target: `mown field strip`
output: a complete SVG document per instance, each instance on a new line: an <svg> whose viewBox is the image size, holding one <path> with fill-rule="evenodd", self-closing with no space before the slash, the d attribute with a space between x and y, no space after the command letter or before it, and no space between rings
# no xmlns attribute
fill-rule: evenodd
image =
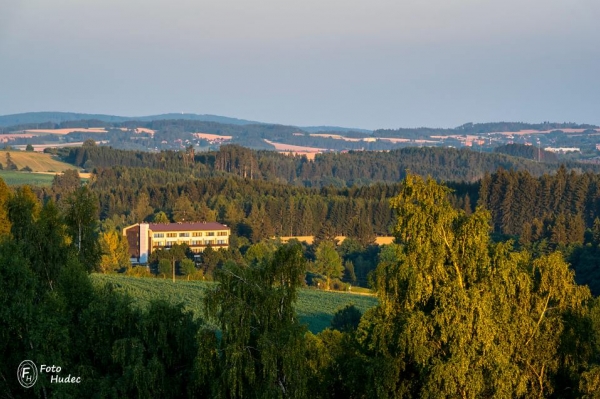
<svg viewBox="0 0 600 399"><path fill-rule="evenodd" d="M23 172L0 170L0 177L7 185L12 186L27 185L46 186L50 186L54 178L54 174L51 175L35 173Z"/></svg>

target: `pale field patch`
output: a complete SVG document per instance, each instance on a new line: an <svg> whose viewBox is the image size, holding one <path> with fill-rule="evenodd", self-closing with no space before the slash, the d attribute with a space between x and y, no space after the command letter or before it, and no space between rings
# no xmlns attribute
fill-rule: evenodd
<svg viewBox="0 0 600 399"><path fill-rule="evenodd" d="M23 131L24 133L40 135L41 134L46 134L65 135L74 132L97 133L105 133L108 131L104 128L65 128L63 129L32 129Z"/></svg>
<svg viewBox="0 0 600 399"><path fill-rule="evenodd" d="M192 133L193 136L199 138L209 140L224 140L222 141L231 140L232 136L223 135L219 135L206 133L201 133L197 132L199 133Z"/></svg>
<svg viewBox="0 0 600 399"><path fill-rule="evenodd" d="M336 134L318 133L314 133L316 134L310 134L310 136L317 137L329 138L347 141L354 142L358 142L363 140L360 138L350 138Z"/></svg>
<svg viewBox="0 0 600 399"><path fill-rule="evenodd" d="M305 242L311 246L314 240L314 236L285 236L283 237L279 237L283 243L285 243L292 239L296 239L301 242ZM375 238L375 245L387 245L393 243L395 237L391 236L383 236ZM334 238L338 241L338 245L342 243L346 238L346 236L337 236Z"/></svg>
<svg viewBox="0 0 600 399"><path fill-rule="evenodd" d="M265 142L269 144L274 146L276 150L284 152L292 152L311 153L309 152L317 153L321 152L328 151L327 149L311 147L291 145L289 144L277 143L264 139Z"/></svg>
<svg viewBox="0 0 600 399"><path fill-rule="evenodd" d="M64 143L42 144L36 144L32 145L34 149L34 152L43 152L47 148L52 148L75 147L79 147L83 145L83 142L73 142L69 143ZM15 145L14 148L19 149L24 151L26 149L26 145ZM96 144L106 144L109 142L105 140L106 141L96 141Z"/></svg>

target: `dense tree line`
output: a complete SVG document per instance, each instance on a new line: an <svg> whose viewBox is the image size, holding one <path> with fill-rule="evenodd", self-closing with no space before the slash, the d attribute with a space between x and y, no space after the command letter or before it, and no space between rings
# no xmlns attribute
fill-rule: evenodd
<svg viewBox="0 0 600 399"><path fill-rule="evenodd" d="M440 181L476 181L483 177L486 172L493 173L499 168L510 170L526 170L536 176L556 170L559 165L555 163L541 163L502 154L479 153L465 149L461 150L449 148L406 148L383 152L361 151L353 151L346 153L327 153L317 155L313 162L302 156L290 156L270 151L256 151L234 145L224 145L218 152L196 153L184 151L165 151L158 153L152 153L118 150L100 146L86 146L71 149L65 160L83 168L87 160L95 167L108 168L116 165L155 168L201 177L205 177L218 172L225 172L253 178L316 187L332 185L340 187L367 184L375 182L397 182L404 178L408 169L425 176L429 175ZM570 162L565 164L568 170L600 171L599 165Z"/></svg>
<svg viewBox="0 0 600 399"><path fill-rule="evenodd" d="M501 153L512 156L517 157L525 158L538 161L543 162L557 163L559 161L556 154L542 149L536 146L519 144L507 144L495 148L493 152Z"/></svg>
<svg viewBox="0 0 600 399"><path fill-rule="evenodd" d="M399 184L360 185L345 188L354 174L359 175L367 182L366 176L384 180L397 180L407 172L398 165L403 162L424 174L434 169L455 177L462 168L467 173L475 173L477 159L492 168L489 154L443 149L410 149L385 153L324 154L312 162L303 157L292 157L235 146L225 146L217 153L167 152L155 154L120 151L104 147L86 146L70 150L70 160L79 164L96 161L102 165L111 165L118 161L123 165L149 166L153 168L98 168L90 186L99 196L101 216L119 226L144 220L152 221L160 211L168 218L175 221L177 212L184 212L197 220L214 220L230 225L234 233L255 243L272 236L305 235L347 235L367 243L376 235L387 235L393 219L388 200L399 193ZM498 170L475 183L449 183L454 190L451 200L455 207L470 214L478 203L491 211L494 233L514 238L521 245L552 249L560 248L567 255L575 268L579 282L590 284L593 294L600 294L600 274L595 261L582 261L596 258L596 254L586 250L588 245L594 247L590 232L598 215L598 175L589 172L580 173L565 166L552 170L552 164L532 162L522 161L531 171ZM298 176L307 180L316 175L320 181L318 186L327 182L338 187L328 186L318 189L300 187ZM367 273L375 268L372 256L368 265L360 260L356 266L361 284L365 284ZM573 245L580 245L584 249L576 251ZM286 185L289 181L296 182L295 186ZM501 155L507 160L517 159Z"/></svg>
<svg viewBox="0 0 600 399"><path fill-rule="evenodd" d="M479 204L490 210L493 232L514 238L520 245L543 252L558 249L564 253L575 271L578 282L588 284L595 295L600 295L600 253L597 248L600 242L600 175L591 173L582 173L568 172L565 167L560 167L555 174L535 177L525 171L510 171L502 170L490 175L486 175L480 184Z"/></svg>
<svg viewBox="0 0 600 399"><path fill-rule="evenodd" d="M77 211L49 200L42 205L28 188L0 192L10 227L0 241L0 391L7 397L134 397L293 398L574 397L594 397L600 389L600 302L591 298L588 288L576 285L572 273L558 252L537 253L490 240L490 213L481 208L470 214L452 207L447 188L409 174L390 204L397 220L393 227L398 242L383 249L373 281L380 305L361 315L349 308L339 310L333 327L315 335L299 323L294 307L308 265L299 243L258 248L243 260L228 260L215 271L216 283L206 297L204 317L196 318L179 307L155 300L144 311L133 307L130 299L106 287L92 286L87 275L87 261L79 255L77 226L68 215ZM49 373L40 373L38 383L27 391L18 384L14 371L23 359L62 367L62 372L81 377L80 384L49 384ZM65 200L87 203L78 189Z"/></svg>
<svg viewBox="0 0 600 399"><path fill-rule="evenodd" d="M564 244L570 242L583 242L585 229L593 227L595 219L600 217L600 175L591 173L577 173L562 166L553 174L545 174L536 178L526 171L510 171L502 169L481 179L480 204L491 210L494 231L503 234L519 236L523 242L545 238L556 244Z"/></svg>
<svg viewBox="0 0 600 399"><path fill-rule="evenodd" d="M467 123L455 128L430 128L426 127L412 128L384 129L374 130L373 135L377 137L398 137L416 139L424 139L429 138L433 135L473 135L497 132L517 132L521 130L544 130L577 129L590 129L597 128L597 126L587 124L567 123L556 123L546 122L535 124L519 122L496 122L492 123Z"/></svg>

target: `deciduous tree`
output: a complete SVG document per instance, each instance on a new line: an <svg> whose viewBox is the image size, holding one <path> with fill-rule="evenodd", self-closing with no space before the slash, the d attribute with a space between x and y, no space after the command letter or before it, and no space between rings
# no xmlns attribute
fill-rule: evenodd
<svg viewBox="0 0 600 399"><path fill-rule="evenodd" d="M118 232L113 230L114 231L109 231L100 235L100 248L102 252L100 263L100 272L105 273L112 272L129 265L129 254L128 243Z"/></svg>
<svg viewBox="0 0 600 399"><path fill-rule="evenodd" d="M97 238L97 224L98 212L97 197L86 185L71 193L66 201L65 218L67 226L80 260L83 265L91 271L97 269L101 254Z"/></svg>
<svg viewBox="0 0 600 399"><path fill-rule="evenodd" d="M526 252L515 252L509 244L492 244L489 239L489 213L480 208L470 216L450 206L447 189L430 179L425 180L409 174L404 181L402 191L391 203L399 218L394 232L401 244L397 249L395 260L388 255L377 269L376 284L380 305L364 315L358 335L366 348L375 349L374 358L382 359L385 363L373 363L373 376L379 397L395 397L401 392L410 397L455 397L472 398L484 396L515 397L548 395L554 390L553 377L561 366L560 346L561 334L565 326L564 312L581 312L589 294L588 289L575 285L572 273L559 254L552 254L535 259Z"/></svg>
<svg viewBox="0 0 600 399"><path fill-rule="evenodd" d="M326 289L330 289L331 283L331 279L337 278L341 278L344 270L341 258L337 252L334 243L330 241L322 241L319 245L316 250L315 270L326 278Z"/></svg>
<svg viewBox="0 0 600 399"><path fill-rule="evenodd" d="M300 245L283 245L274 253L273 257L251 267L239 266L230 261L215 275L219 284L206 295L206 314L216 323L222 333L218 346L218 370L213 370L214 365L203 363L199 375L213 374L217 379L220 391L218 396L237 398L255 395L261 397L304 397L308 395L306 383L306 363L303 355L305 348L305 328L299 324L294 308L298 290L306 268Z"/></svg>

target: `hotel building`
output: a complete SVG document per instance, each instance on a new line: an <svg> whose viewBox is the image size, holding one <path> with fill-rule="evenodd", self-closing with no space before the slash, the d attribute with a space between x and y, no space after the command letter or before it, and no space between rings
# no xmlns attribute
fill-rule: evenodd
<svg viewBox="0 0 600 399"><path fill-rule="evenodd" d="M168 248L175 244L187 244L194 253L201 253L209 244L213 249L224 248L228 248L229 243L230 229L225 225L215 222L208 222L206 223L199 222L195 223L140 223L123 228L123 233L129 245L130 259L132 263L147 263L149 255L156 249Z"/></svg>

